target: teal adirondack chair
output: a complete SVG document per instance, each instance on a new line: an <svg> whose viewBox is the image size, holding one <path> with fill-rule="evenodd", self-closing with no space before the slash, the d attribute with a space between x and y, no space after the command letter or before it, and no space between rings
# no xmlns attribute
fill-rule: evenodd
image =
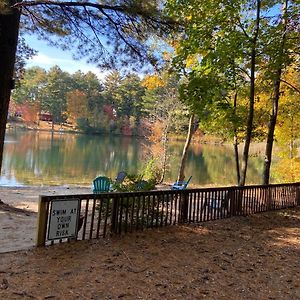
<svg viewBox="0 0 300 300"><path fill-rule="evenodd" d="M104 176L99 176L93 180L93 193L98 194L96 193L108 192L110 191L110 187L111 183L109 178Z"/></svg>

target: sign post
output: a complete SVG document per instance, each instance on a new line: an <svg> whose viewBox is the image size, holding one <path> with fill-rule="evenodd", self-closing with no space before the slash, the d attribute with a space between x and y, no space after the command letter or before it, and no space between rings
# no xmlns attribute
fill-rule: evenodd
<svg viewBox="0 0 300 300"><path fill-rule="evenodd" d="M80 211L79 205L80 203L79 199L67 199L69 200L62 199L58 199L51 202L48 235L48 240L52 240L66 238L76 238L77 234L78 223Z"/></svg>

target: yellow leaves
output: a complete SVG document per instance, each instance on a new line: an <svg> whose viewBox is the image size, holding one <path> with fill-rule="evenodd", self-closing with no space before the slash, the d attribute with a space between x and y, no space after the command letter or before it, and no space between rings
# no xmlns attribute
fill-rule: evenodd
<svg viewBox="0 0 300 300"><path fill-rule="evenodd" d="M161 77L157 75L150 75L146 76L142 83L142 87L143 86L150 90L156 89L156 88L165 86L165 83Z"/></svg>
<svg viewBox="0 0 300 300"><path fill-rule="evenodd" d="M281 86L281 92L277 124L275 132L277 143L286 149L290 148L286 146L294 144L295 140L299 138L300 122L300 111L299 104L300 94L295 91L296 90L289 85L292 85L297 88L300 87L300 74L291 66L284 75L284 80L290 84L283 82ZM285 157L290 155L289 151L285 151Z"/></svg>
<svg viewBox="0 0 300 300"><path fill-rule="evenodd" d="M281 182L299 182L300 180L300 158L295 158L291 159L285 158L287 159L281 159L274 167L274 173L276 177L277 180Z"/></svg>
<svg viewBox="0 0 300 300"><path fill-rule="evenodd" d="M262 92L258 94L255 100L255 107L256 109L265 110L270 106L270 95L267 93Z"/></svg>
<svg viewBox="0 0 300 300"><path fill-rule="evenodd" d="M186 60L186 68L190 68L191 67L197 63L197 56L195 55L188 55L187 59Z"/></svg>
<svg viewBox="0 0 300 300"><path fill-rule="evenodd" d="M284 75L284 81L282 87L284 90L289 89L293 89L292 86L299 90L300 90L300 75L298 70L297 72L296 66L290 66L287 70Z"/></svg>

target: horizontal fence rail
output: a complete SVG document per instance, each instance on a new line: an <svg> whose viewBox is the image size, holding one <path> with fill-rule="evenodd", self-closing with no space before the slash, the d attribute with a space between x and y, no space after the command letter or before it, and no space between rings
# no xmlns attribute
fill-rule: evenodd
<svg viewBox="0 0 300 300"><path fill-rule="evenodd" d="M64 201L75 199L79 201L79 208L75 239L80 240L102 238L112 233L119 234L151 228L187 223L196 223L226 218L234 216L248 215L256 213L292 207L300 204L300 183L271 185L217 188L188 189L179 191L167 190L159 190L147 192L108 193L94 194L54 196L40 196L37 244L39 246L69 241L70 237L57 240L48 240L50 212L51 203L55 201Z"/></svg>

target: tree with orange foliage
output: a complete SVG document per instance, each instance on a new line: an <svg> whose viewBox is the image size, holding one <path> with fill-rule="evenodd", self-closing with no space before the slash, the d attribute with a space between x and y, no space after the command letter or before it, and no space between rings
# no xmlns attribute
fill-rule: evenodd
<svg viewBox="0 0 300 300"><path fill-rule="evenodd" d="M27 101L20 106L21 107L22 117L23 121L28 124L33 124L38 122L38 115L40 111L40 103L38 102L31 102Z"/></svg>
<svg viewBox="0 0 300 300"><path fill-rule="evenodd" d="M151 128L151 132L148 138L151 143L150 151L151 159L155 160L157 169L161 170L161 177L159 181L163 183L167 167L167 155L169 134L170 130L174 131L182 129L182 125L186 124L187 114L187 108L183 105L179 99L178 90L178 84L176 79L163 72L161 75L147 76L144 80L143 84L147 89L144 97L143 98L143 110L149 117L152 124Z"/></svg>
<svg viewBox="0 0 300 300"><path fill-rule="evenodd" d="M67 93L67 104L68 120L78 126L78 121L81 119L86 119L88 116L87 102L87 98L86 94L82 91L76 89L72 91Z"/></svg>

